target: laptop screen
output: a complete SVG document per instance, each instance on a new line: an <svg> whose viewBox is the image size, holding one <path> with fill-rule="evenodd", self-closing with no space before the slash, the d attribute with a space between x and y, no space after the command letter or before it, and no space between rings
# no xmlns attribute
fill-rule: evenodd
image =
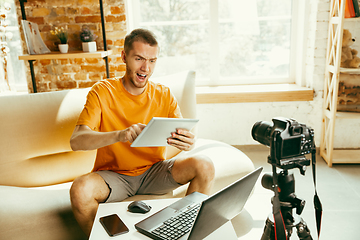
<svg viewBox="0 0 360 240"><path fill-rule="evenodd" d="M262 166L256 170L239 180L228 186L204 201L195 221L192 229L189 236L188 240L199 239L203 239L217 229L240 213L244 206L251 193L256 182L262 170Z"/></svg>

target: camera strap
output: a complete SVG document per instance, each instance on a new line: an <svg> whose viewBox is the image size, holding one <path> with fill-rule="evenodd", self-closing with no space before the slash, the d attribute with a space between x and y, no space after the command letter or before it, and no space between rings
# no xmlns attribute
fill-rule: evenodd
<svg viewBox="0 0 360 240"><path fill-rule="evenodd" d="M314 200L314 204L316 221L318 237L319 239L321 226L322 216L322 205L318 196L316 188L316 171L315 167L316 163L316 148L314 143L313 148L311 153L312 155L312 165L313 179L315 191Z"/></svg>
<svg viewBox="0 0 360 240"><path fill-rule="evenodd" d="M275 239L278 240L288 240L286 232L285 225L281 211L280 205L279 194L279 189L278 185L277 178L276 166L272 165L273 177L274 191L275 195L273 199L273 211L274 225Z"/></svg>

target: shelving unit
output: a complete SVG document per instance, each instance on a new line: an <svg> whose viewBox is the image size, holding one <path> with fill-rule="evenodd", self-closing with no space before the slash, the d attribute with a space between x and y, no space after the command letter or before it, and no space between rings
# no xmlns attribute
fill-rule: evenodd
<svg viewBox="0 0 360 240"><path fill-rule="evenodd" d="M351 118L360 119L360 113L342 112L337 112L337 104L340 74L342 73L353 74L360 74L360 69L354 69L340 68L342 45L342 41L344 21L360 21L360 18L354 18L346 19L344 18L346 1L335 0L331 0L330 5L330 13L328 37L326 62L326 66L324 90L324 99L323 108L322 127L320 149L320 154L330 167L335 163L360 163L360 149L352 149L340 150L334 149L334 136L336 119L343 118Z"/></svg>
<svg viewBox="0 0 360 240"><path fill-rule="evenodd" d="M28 60L29 64L31 75L33 89L34 93L37 93L37 89L35 75L34 71L33 62L34 61L42 59L60 59L83 58L103 58L105 62L106 68L106 74L108 79L110 76L109 69L108 56L112 54L112 51L107 49L106 37L105 22L103 7L103 3L102 0L99 0L99 2L101 17L102 30L103 40L104 51L90 52L92 53L84 52L71 52L67 53L53 52L47 54L25 55L19 56L19 60ZM26 16L24 4L28 0L19 0L21 8L22 18L24 20L26 20Z"/></svg>

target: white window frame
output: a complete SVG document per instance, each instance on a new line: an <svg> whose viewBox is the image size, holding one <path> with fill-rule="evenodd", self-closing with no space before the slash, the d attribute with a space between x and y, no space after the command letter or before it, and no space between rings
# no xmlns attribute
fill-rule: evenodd
<svg viewBox="0 0 360 240"><path fill-rule="evenodd" d="M211 61L211 73L212 79L209 80L197 79L196 86L208 86L231 85L278 84L286 83L291 84L295 83L300 86L305 86L304 72L305 66L304 61L306 57L306 53L307 37L305 33L307 28L308 14L306 6L308 6L309 0L293 0L293 4L291 16L292 19L291 24L290 60L289 77L277 78L272 77L266 78L260 76L248 77L241 79L232 79L219 81L220 77L219 68L216 61ZM212 58L210 59L219 59L220 51L218 47L219 38L218 9L218 2L222 0L209 0L211 18L210 19L210 43ZM127 31L129 32L139 26L139 19L130 16L138 16L138 10L139 0L126 0ZM201 19L197 21L180 21L175 24L194 24L201 23ZM170 24L167 22L156 22L155 25L164 24ZM263 18L259 17L260 21ZM148 24L150 27L151 23Z"/></svg>

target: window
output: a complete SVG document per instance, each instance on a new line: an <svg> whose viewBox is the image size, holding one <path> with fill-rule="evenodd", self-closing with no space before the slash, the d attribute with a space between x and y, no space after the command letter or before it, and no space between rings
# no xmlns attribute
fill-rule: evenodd
<svg viewBox="0 0 360 240"><path fill-rule="evenodd" d="M10 85L12 92L13 90L27 92L27 83L25 74L25 70L24 61L18 60L18 56L23 54L22 44L20 36L20 32L17 20L15 1L13 0L6 0L0 4L0 12L2 17L0 27L0 45L8 48L7 59L7 75ZM0 79L4 79L5 75L3 60L3 52L0 52ZM0 92L4 91L8 91L7 83L1 81L0 86Z"/></svg>
<svg viewBox="0 0 360 240"><path fill-rule="evenodd" d="M127 0L129 30L140 27L149 29L156 34L160 43L160 54L157 66L154 74L161 75L192 69L197 71L197 85L220 85L274 83L295 83L294 74L295 61L291 61L295 52L296 43L297 39L292 32L297 22L297 12L291 9L297 9L291 5L298 0L257 0L251 1L245 0Z"/></svg>

